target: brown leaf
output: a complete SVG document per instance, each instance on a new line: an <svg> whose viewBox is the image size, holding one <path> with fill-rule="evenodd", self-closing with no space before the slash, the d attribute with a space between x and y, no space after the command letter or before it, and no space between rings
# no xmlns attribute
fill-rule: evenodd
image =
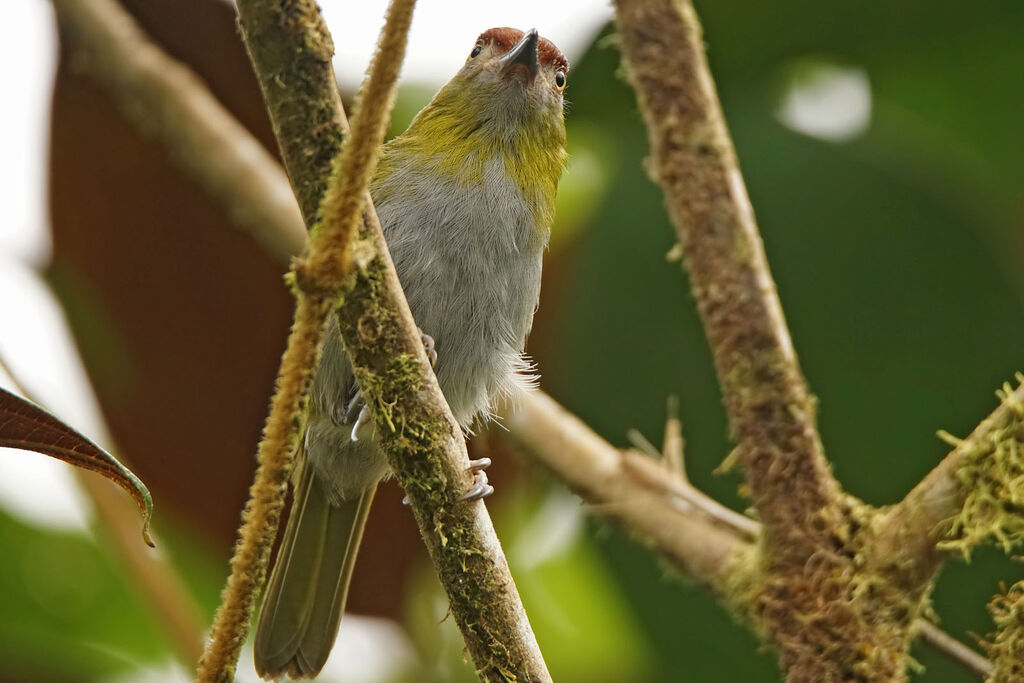
<svg viewBox="0 0 1024 683"><path fill-rule="evenodd" d="M149 546L154 547L149 531L153 505L149 490L134 474L101 448L42 408L0 387L0 446L33 451L48 455L78 467L96 472L115 482L133 496L144 517L143 538Z"/></svg>

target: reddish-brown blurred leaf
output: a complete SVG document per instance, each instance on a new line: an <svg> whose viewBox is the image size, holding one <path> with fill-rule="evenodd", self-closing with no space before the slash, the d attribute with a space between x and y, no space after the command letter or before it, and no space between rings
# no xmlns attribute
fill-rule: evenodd
<svg viewBox="0 0 1024 683"><path fill-rule="evenodd" d="M154 546L149 531L153 505L149 490L134 474L101 448L45 410L20 397L0 388L0 446L33 451L48 455L78 467L96 472L115 482L133 496L144 516L143 536L147 545Z"/></svg>

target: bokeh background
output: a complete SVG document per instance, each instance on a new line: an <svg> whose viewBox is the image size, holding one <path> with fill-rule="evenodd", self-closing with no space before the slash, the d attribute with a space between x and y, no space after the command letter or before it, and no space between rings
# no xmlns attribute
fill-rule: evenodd
<svg viewBox="0 0 1024 683"><path fill-rule="evenodd" d="M875 505L895 502L949 450L933 435L940 427L962 437L995 406L994 389L1024 367L1024 46L1024 5L1017 0L983 0L948 10L923 0L850 3L697 1L714 73L799 356L820 405L820 426L835 472L850 492ZM2 41L10 82L5 99L3 227L0 233L0 352L50 408L123 457L152 489L161 550L181 573L208 624L223 580L291 310L280 263L274 262L169 162L166 151L130 126L106 95L57 50L48 2L21 0ZM730 449L715 379L683 271L666 257L675 240L659 192L643 173L646 139L632 92L623 79L606 3L424 3L419 8L393 130L397 134L462 60L478 31L491 25L536 26L570 54L568 121L571 163L563 181L540 307L529 348L540 366L543 387L615 445L634 427L659 444L668 395L680 397L690 476L697 485L739 510L738 476L712 474ZM559 485L484 433L471 447L494 454L492 512L552 673L558 681L776 681L775 662L725 610L637 544L593 515ZM1 451L0 470L0 681L188 681L153 611L108 543L63 465L27 452ZM347 618L324 681L469 681L475 679L400 493L392 482L378 498L356 572ZM226 105L274 152L272 136L227 3L219 0L125 0L125 4L166 50L193 67ZM1021 578L1021 567L992 550L944 568L932 603L945 628L963 639L992 630L984 603L1005 583ZM339 49L338 78L349 103L383 14L383 2L325 3ZM972 677L917 646L921 681L970 681ZM254 680L250 662L242 661L239 680Z"/></svg>

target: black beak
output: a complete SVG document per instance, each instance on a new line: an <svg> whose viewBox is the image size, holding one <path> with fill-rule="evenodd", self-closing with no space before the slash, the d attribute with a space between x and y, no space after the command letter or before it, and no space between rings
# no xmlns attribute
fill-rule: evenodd
<svg viewBox="0 0 1024 683"><path fill-rule="evenodd" d="M530 83L536 78L540 68L538 52L538 33L536 29L530 29L517 44L502 57L500 61L502 74L507 75L518 67L522 67L528 74Z"/></svg>

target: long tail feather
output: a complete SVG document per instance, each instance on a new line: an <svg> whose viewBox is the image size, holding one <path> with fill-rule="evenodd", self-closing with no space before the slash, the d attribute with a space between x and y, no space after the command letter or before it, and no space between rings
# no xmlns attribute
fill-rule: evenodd
<svg viewBox="0 0 1024 683"><path fill-rule="evenodd" d="M254 649L256 671L262 678L274 678L287 674L294 678L310 678L316 676L324 665L336 638L359 545L376 486L369 488L358 498L332 506L311 467L304 466L296 486L292 511L270 579L257 626Z"/></svg>

